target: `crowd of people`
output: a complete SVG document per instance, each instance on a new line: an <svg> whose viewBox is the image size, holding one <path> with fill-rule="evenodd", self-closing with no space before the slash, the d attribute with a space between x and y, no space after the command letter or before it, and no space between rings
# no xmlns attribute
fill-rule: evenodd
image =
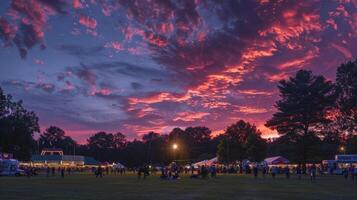
<svg viewBox="0 0 357 200"><path fill-rule="evenodd" d="M192 179L205 179L209 177L214 178L216 177L218 173L223 174L252 174L255 179L260 177L265 178L270 175L273 180L279 175L283 175L286 179L290 179L292 174L300 180L303 177L309 176L312 182L316 181L316 176L323 176L326 174L332 174L332 172L323 168L319 165L314 164L306 166L302 165L298 165L291 167L287 165L283 166L271 166L254 164L246 165L239 164L235 165L223 165L197 166L191 165L181 166L175 163L171 163L170 165L163 167L156 168L149 165L144 165L138 168L128 169L136 174L137 172L138 179L146 179L150 174L154 174L160 172L160 179L165 180L178 180L182 174L184 174ZM25 175L29 177L37 175L44 172L47 177L53 177L58 175L63 178L72 174L73 173L83 172L89 170L96 177L102 178L105 175L121 175L125 174L127 169L123 167L121 168L116 168L109 166L101 166L89 168L73 167L57 167L57 168L48 166L44 168L28 167L23 168ZM357 169L352 165L342 168L342 176L346 180L352 180L354 184L357 174Z"/></svg>

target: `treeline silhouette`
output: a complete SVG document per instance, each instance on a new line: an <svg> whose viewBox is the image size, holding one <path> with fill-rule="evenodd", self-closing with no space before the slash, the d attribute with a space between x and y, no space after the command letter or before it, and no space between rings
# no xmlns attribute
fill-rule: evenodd
<svg viewBox="0 0 357 200"><path fill-rule="evenodd" d="M37 153L40 149L54 147L63 149L66 154L79 154L93 157L100 161L118 161L130 167L140 165L144 163L157 164L166 164L174 160L178 162L188 163L211 158L218 155L220 161L226 163L248 159L252 161L261 161L267 156L281 155L289 158L292 162L304 164L304 163L319 162L324 159L333 159L334 154L343 153L357 153L357 59L343 64L337 68L336 78L334 82L327 79L320 75L314 75L311 71L299 70L293 77L279 82L278 87L280 98L276 103L276 113L266 122L266 126L278 132L281 137L266 140L261 137L261 132L251 123L240 120L226 128L224 134L213 137L210 129L206 127L189 127L185 129L175 128L168 134L162 134L151 132L144 135L139 139L128 141L123 133L116 133L98 132L88 138L86 144L78 144L60 128L55 126L47 128L36 141L33 136L35 132L41 132L38 123L38 118L34 112L27 111L23 106L21 101L17 102L13 101L11 95L6 95L0 87L0 151L13 153L17 159L29 160L32 153ZM172 144L178 144L177 150L172 148Z"/></svg>

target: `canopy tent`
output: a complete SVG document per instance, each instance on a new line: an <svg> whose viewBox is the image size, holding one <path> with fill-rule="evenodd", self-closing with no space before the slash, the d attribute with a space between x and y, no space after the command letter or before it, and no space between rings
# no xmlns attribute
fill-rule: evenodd
<svg viewBox="0 0 357 200"><path fill-rule="evenodd" d="M209 160L205 160L192 164L195 166L193 167L204 166L210 166L216 164L217 164L218 160L218 157L215 157Z"/></svg>
<svg viewBox="0 0 357 200"><path fill-rule="evenodd" d="M289 160L281 156L277 156L273 157L269 157L263 160L269 165L274 165L289 164L290 162Z"/></svg>
<svg viewBox="0 0 357 200"><path fill-rule="evenodd" d="M113 168L118 169L123 169L126 167L120 163L117 163L113 165Z"/></svg>

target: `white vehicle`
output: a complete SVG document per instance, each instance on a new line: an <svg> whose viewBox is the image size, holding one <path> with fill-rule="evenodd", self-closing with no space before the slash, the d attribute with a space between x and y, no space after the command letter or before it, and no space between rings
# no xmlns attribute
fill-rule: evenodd
<svg viewBox="0 0 357 200"><path fill-rule="evenodd" d="M24 171L20 169L19 168L19 161L15 159L0 159L0 176L19 176L25 173L24 172Z"/></svg>

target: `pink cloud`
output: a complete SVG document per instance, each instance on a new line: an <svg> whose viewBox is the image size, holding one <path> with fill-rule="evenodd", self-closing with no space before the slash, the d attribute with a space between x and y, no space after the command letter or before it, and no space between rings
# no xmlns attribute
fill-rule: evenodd
<svg viewBox="0 0 357 200"><path fill-rule="evenodd" d="M210 113L204 112L181 112L177 114L176 115L173 119L173 121L180 121L191 122L202 119L204 117L210 115Z"/></svg>
<svg viewBox="0 0 357 200"><path fill-rule="evenodd" d="M354 57L353 56L351 52L346 48L342 46L338 45L335 43L331 43L331 46L337 50L341 53L343 54L346 59L350 59Z"/></svg>
<svg viewBox="0 0 357 200"><path fill-rule="evenodd" d="M265 113L269 111L265 108L260 108L248 106L239 106L238 108L238 112L244 113L247 114L256 114Z"/></svg>
<svg viewBox="0 0 357 200"><path fill-rule="evenodd" d="M82 24L82 25L88 27L86 28L95 29L97 26L97 21L94 19L89 17L89 16L82 14L79 17L79 23Z"/></svg>
<svg viewBox="0 0 357 200"><path fill-rule="evenodd" d="M34 59L34 63L39 65L43 65L44 63L44 61L40 59Z"/></svg>
<svg viewBox="0 0 357 200"><path fill-rule="evenodd" d="M120 51L124 50L124 49L121 43L117 41L112 41L107 43L103 46L106 48L111 48L117 50L115 51Z"/></svg>
<svg viewBox="0 0 357 200"><path fill-rule="evenodd" d="M270 96L274 94L275 94L275 93L271 91L267 91L252 89L248 90L239 90L238 92L242 94L249 95L257 95Z"/></svg>
<svg viewBox="0 0 357 200"><path fill-rule="evenodd" d="M83 4L82 4L81 0L73 0L72 3L73 8L75 9L79 9L84 8Z"/></svg>

